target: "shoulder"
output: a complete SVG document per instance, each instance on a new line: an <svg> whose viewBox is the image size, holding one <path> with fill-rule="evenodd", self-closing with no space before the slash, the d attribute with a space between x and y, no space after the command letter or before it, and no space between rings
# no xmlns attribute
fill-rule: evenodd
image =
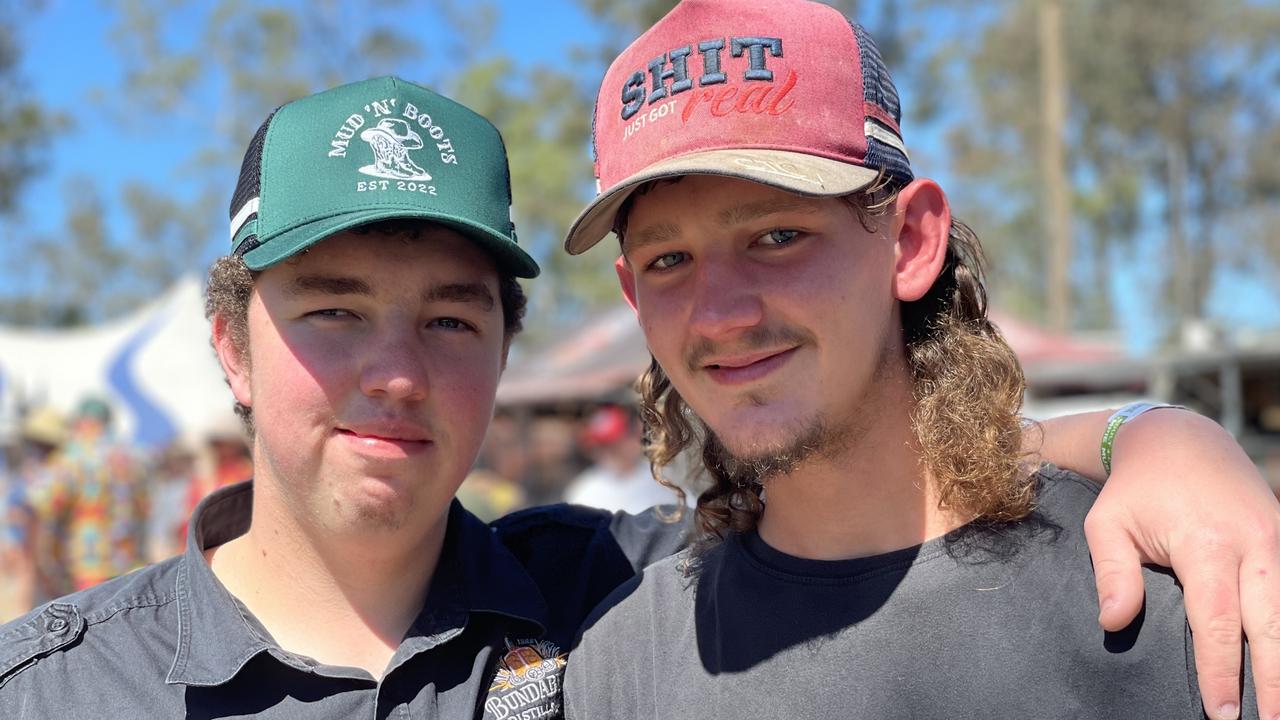
<svg viewBox="0 0 1280 720"><path fill-rule="evenodd" d="M608 525L613 513L600 509L563 503L558 503L513 512L492 522L491 526L500 538L506 541L518 541L522 538L565 534L576 535L591 534Z"/></svg>
<svg viewBox="0 0 1280 720"><path fill-rule="evenodd" d="M1082 524L1085 516L1097 499L1102 486L1076 473L1046 463L1037 470L1037 513L1056 522L1073 525Z"/></svg>
<svg viewBox="0 0 1280 720"><path fill-rule="evenodd" d="M678 512L675 506L654 507L640 513L612 512L596 508L560 503L516 512L494 521L491 526L501 542L522 559L535 553L545 556L550 553L562 559L580 562L604 559L611 563L622 560L628 568L627 576L656 561L673 554L684 546L692 512Z"/></svg>
<svg viewBox="0 0 1280 720"><path fill-rule="evenodd" d="M618 587L595 608L585 622L566 669L564 695L566 719L573 720L602 717L635 717L651 715L650 692L664 681L654 658L685 644L676 641L694 631L694 602L690 596L697 578L689 569L690 551L686 550L650 565Z"/></svg>
<svg viewBox="0 0 1280 720"><path fill-rule="evenodd" d="M596 606L583 624L581 646L592 645L592 639L598 639L606 646L614 644L622 637L630 642L647 642L656 624L672 630L682 624L681 618L690 614L694 606L692 598L699 580L715 575L714 565L719 555L719 548L713 548L704 556L695 559L690 550L685 550L650 565L619 586Z"/></svg>
<svg viewBox="0 0 1280 720"><path fill-rule="evenodd" d="M55 690L70 678L79 683L92 682L85 673L111 662L110 673L152 671L151 666L141 660L156 652L172 660L172 643L176 643L176 613L173 618L172 632L155 633L155 624L169 622L170 606L176 601L177 589L176 577L181 561L179 557L141 569L86 590L51 601L0 627L0 711L14 694L13 684L21 685L23 695L41 696ZM166 648L151 648L151 652L140 651L147 642L155 643L159 637ZM168 665L158 671L162 676Z"/></svg>
<svg viewBox="0 0 1280 720"><path fill-rule="evenodd" d="M550 636L565 644L573 637L587 613L607 594L633 574L633 566L610 532L612 514L602 510L563 504L558 504L518 512L495 521L491 527L497 539L517 560L533 580L544 597L550 614L547 629Z"/></svg>
<svg viewBox="0 0 1280 720"><path fill-rule="evenodd" d="M1036 472L1042 485L1042 492L1054 488L1061 488L1069 492L1089 496L1096 497L1102 489L1101 485L1088 478L1073 471L1061 468L1051 463L1042 463Z"/></svg>

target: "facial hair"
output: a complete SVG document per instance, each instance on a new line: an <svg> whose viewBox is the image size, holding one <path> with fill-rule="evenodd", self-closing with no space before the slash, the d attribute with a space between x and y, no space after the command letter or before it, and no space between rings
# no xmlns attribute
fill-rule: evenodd
<svg viewBox="0 0 1280 720"><path fill-rule="evenodd" d="M773 443L760 443L734 453L707 424L699 419L705 442L703 453L704 459L720 470L726 478L740 486L763 486L772 479L792 473L804 462L830 460L838 457L865 436L880 414L876 385L888 379L893 354L887 343L880 352L870 385L865 389L863 399L852 416L837 420L822 413L799 423L788 431L780 433L780 440Z"/></svg>

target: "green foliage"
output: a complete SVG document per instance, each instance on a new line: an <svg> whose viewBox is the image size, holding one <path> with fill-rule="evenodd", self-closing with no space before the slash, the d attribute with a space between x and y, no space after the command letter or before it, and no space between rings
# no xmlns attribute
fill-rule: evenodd
<svg viewBox="0 0 1280 720"><path fill-rule="evenodd" d="M1280 80L1276 36L1280 7L1237 0L1204 3L1193 0L1076 0L1062 3L1069 84L1068 172L1074 183L1076 234L1078 323L1108 325L1109 268L1116 262L1132 261L1139 238L1158 236L1166 243L1164 301L1154 305L1171 309L1165 322L1202 315L1219 256L1247 254L1258 269L1259 235L1242 236L1228 229L1236 220L1278 200L1280 165L1254 138L1280 139ZM1013 287L1031 301L1021 310L1039 311L1035 292L1024 291L1038 284L1044 233L1038 177L1039 85L1036 29L1036 1L1006 0L975 42L969 36L942 50L962 58L969 68L975 118L957 125L951 139L956 169L973 182L995 182L964 197L966 203L982 209L984 239L998 258L996 287ZM966 3L939 0L921 3L934 10Z"/></svg>
<svg viewBox="0 0 1280 720"><path fill-rule="evenodd" d="M23 188L45 170L44 160L50 143L67 125L66 118L42 105L35 97L28 78L21 76L19 64L22 56L21 32L23 16L38 9L31 3L20 3L16 0L0 0L0 13L5 19L0 25L0 220L14 213Z"/></svg>
<svg viewBox="0 0 1280 720"><path fill-rule="evenodd" d="M177 178L158 176L152 182L127 184L116 197L105 196L90 178L78 177L64 189L66 209L62 231L30 240L32 251L17 258L23 272L42 279L46 292L0 303L0 320L11 323L58 324L75 321L97 321L119 315L152 298L182 274L202 272L211 258L225 251L226 207L246 143L262 120L278 105L322 88L385 72L420 53L412 32L396 23L396 11L404 2L380 0L356 8L336 0L311 0L303 13L291 8L233 0L198 6L184 0L110 0L116 23L106 32L123 65L123 86L98 88L92 95L104 121L138 136L151 127L186 127L205 139L180 160ZM9 133L42 131L39 141L48 139L46 119L10 123L4 114L9 94L0 95L0 158L11 156L19 173L29 171L39 143L16 143L22 150L9 156ZM200 29L193 43L181 47L173 42L175 24L195 22ZM113 237L106 220L117 208L127 217L130 230L125 237ZM0 48L8 34L8 24L0 26ZM188 190L180 194L171 186L176 179ZM3 197L5 171L0 169L0 201Z"/></svg>
<svg viewBox="0 0 1280 720"><path fill-rule="evenodd" d="M559 250L563 233L593 192L589 141L592 104L602 69L628 42L674 7L674 0L577 0L610 38L596 47L564 44L574 63L537 68L495 47L493 34L502 6L492 1L427 0L435 23L428 33L400 19L410 0L289 0L271 5L239 0L101 0L114 14L107 36L123 67L123 82L94 91L85 112L123 132L121 142L142 142L153 128L176 128L203 139L181 156L176 170L106 192L85 176L62 187L64 217L59 231L23 238L27 251L9 254L8 277L48 292L0 296L0 321L40 324L98 321L134 308L184 272L198 272L225 248L226 205L245 145L269 110L289 100L340 83L394 71L447 92L492 119L504 135L511 161L517 232L545 271L527 286L532 299L531 337L618 297L611 265L617 246L606 241L578 259ZM1156 237L1168 242L1165 301L1152 304L1172 314L1200 314L1215 267L1279 268L1280 163L1269 149L1280 143L1280 6L1246 0L1062 0L1068 75L1067 144L1076 233L1076 325L1108 326L1110 273ZM946 134L930 164L949 161L961 180L947 188L955 206L975 226L992 256L994 297L1006 308L1034 318L1042 311L1046 237L1038 149L1040 122L1036 0L830 0L838 9L866 21L905 95L908 144L930 123ZM21 228L23 187L46 168L48 153L70 121L35 98L29 78L19 77L21 12L39 12L39 0L0 0L7 21L0 24L0 221ZM173 32L180 22L196 32Z"/></svg>

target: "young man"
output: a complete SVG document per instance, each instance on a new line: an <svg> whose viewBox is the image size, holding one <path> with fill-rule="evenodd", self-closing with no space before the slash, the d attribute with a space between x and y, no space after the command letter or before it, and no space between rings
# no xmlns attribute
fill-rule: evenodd
<svg viewBox="0 0 1280 720"><path fill-rule="evenodd" d="M287 104L269 116L250 144L232 204L232 253L211 270L208 304L216 350L242 415L252 428L254 482L219 490L202 504L193 518L185 555L54 602L0 629L0 717L475 717L490 695L501 664L511 657L508 681L532 706L558 708L562 652L538 640L552 634L564 645L584 614L548 607L537 584L489 528L452 501L486 430L510 340L520 327L525 298L514 278L536 276L538 266L517 246L509 213L509 177L501 138L488 121L446 98L396 78L381 78L334 89ZM624 574L581 599L592 604Z"/></svg>
<svg viewBox="0 0 1280 720"><path fill-rule="evenodd" d="M1181 589L1168 574L1147 571L1145 608L1122 632L1106 633L1089 620L1095 576L1082 532L1099 487L1066 471L1028 466L1019 414L1024 382L1016 358L987 318L980 244L971 230L951 218L945 194L932 181L914 178L900 133L898 95L869 36L831 7L804 0L686 0L629 47L610 67L601 86L593 127L601 194L572 227L565 248L580 253L613 231L622 243L616 272L656 360L640 385L656 463L691 447L700 453L716 485L698 500L699 543L649 568L609 598L575 650L565 685L568 718L1172 717L1198 715L1203 704L1216 719L1240 715L1238 622L1189 589L1185 601L1211 620L1188 631ZM1264 717L1276 717L1276 643L1274 602L1275 508L1258 486L1261 549L1240 566L1245 619ZM1191 646L1215 662L1212 675L1197 678ZM1258 716L1246 671L1245 715Z"/></svg>
<svg viewBox="0 0 1280 720"><path fill-rule="evenodd" d="M0 629L0 718L201 717L315 717L538 718L558 716L566 649L589 610L648 561L672 553L679 525L560 506L515 515L488 529L452 499L482 441L509 341L520 326L524 299L514 277L532 277L538 268L514 242L504 150L496 130L478 115L421 87L392 78L381 78L334 89L287 104L271 115L250 144L232 205L232 253L211 270L208 298L214 345L253 442L254 481L216 491L195 511L184 555L51 603Z"/></svg>

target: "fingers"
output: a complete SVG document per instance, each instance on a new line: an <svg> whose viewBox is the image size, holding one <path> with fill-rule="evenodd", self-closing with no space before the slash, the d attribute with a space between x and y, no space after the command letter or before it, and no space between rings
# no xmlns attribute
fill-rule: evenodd
<svg viewBox="0 0 1280 720"><path fill-rule="evenodd" d="M1100 610L1099 623L1104 630L1112 632L1122 630L1132 622L1142 607L1144 588L1141 570L1141 555L1131 536L1120 524L1110 517L1090 512L1086 517L1084 528L1093 563Z"/></svg>
<svg viewBox="0 0 1280 720"><path fill-rule="evenodd" d="M1175 557L1174 570L1178 577L1184 579L1184 595L1187 619L1191 629L1198 682L1206 714L1213 720L1235 720L1239 715L1242 639L1239 569L1239 555L1218 542L1204 541L1194 556L1179 563Z"/></svg>
<svg viewBox="0 0 1280 720"><path fill-rule="evenodd" d="M1273 542L1273 551L1252 554L1241 567L1240 578L1244 630L1247 637L1260 718L1272 720L1280 716L1280 552L1275 551Z"/></svg>

